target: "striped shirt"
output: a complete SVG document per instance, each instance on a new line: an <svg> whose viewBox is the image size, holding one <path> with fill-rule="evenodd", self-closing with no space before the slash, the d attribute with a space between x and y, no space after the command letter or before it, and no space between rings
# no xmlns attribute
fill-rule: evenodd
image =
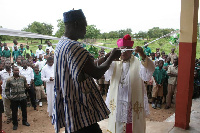
<svg viewBox="0 0 200 133"><path fill-rule="evenodd" d="M54 109L53 122L55 127L55 131L59 133L59 129L65 126L65 132L67 133L74 132L82 128L86 127L104 119L108 117L109 113L110 113L104 101L101 96L96 84L93 78L89 76L82 71L84 64L88 58L93 58L89 53L89 52L82 47L79 42L71 40L63 36L63 40L59 41L56 48L54 57L55 75L55 85L54 90L55 96Z"/></svg>

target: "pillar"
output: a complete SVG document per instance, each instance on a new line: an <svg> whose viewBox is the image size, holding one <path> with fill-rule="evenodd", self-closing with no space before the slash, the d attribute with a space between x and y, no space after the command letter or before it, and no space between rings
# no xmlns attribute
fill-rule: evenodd
<svg viewBox="0 0 200 133"><path fill-rule="evenodd" d="M197 38L198 12L199 0L181 0L181 8L180 29L180 36L179 51L178 72L178 79L177 90L176 101L175 122L175 126L180 128L187 129L189 128L190 117L192 102L193 89L194 73L195 64L196 50Z"/></svg>

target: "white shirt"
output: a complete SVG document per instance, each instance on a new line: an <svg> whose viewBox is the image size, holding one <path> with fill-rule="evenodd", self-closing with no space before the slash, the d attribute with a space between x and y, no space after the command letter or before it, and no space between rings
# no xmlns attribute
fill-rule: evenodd
<svg viewBox="0 0 200 133"><path fill-rule="evenodd" d="M15 45L12 46L12 51L15 51L14 47ZM18 45L16 45L17 47L17 51L19 49Z"/></svg>
<svg viewBox="0 0 200 133"><path fill-rule="evenodd" d="M4 45L2 48L2 52L4 49ZM8 50L10 50L10 47L6 46L8 47Z"/></svg>
<svg viewBox="0 0 200 133"><path fill-rule="evenodd" d="M19 73L21 75L26 77L27 83L28 84L30 84L31 80L34 79L34 75L33 70L31 67L27 67L27 69L22 68Z"/></svg>
<svg viewBox="0 0 200 133"><path fill-rule="evenodd" d="M23 67L22 66L18 66L17 63L14 63L14 67L15 66L19 68L19 71L23 69Z"/></svg>
<svg viewBox="0 0 200 133"><path fill-rule="evenodd" d="M52 82L54 81L50 81L50 77L54 78L54 64L51 66L50 67L47 63L43 68L41 72L41 77L42 81L47 82Z"/></svg>
<svg viewBox="0 0 200 133"><path fill-rule="evenodd" d="M35 64L36 67L38 64L39 68L39 71L41 71L44 66L45 66L46 62L45 60L42 61L38 60Z"/></svg>
<svg viewBox="0 0 200 133"><path fill-rule="evenodd" d="M55 50L53 48L52 46L47 46L45 50L45 52L48 48L50 52Z"/></svg>
<svg viewBox="0 0 200 133"><path fill-rule="evenodd" d="M41 49L42 50L37 49L36 52L36 54L35 54L37 57L38 59L40 54L44 55L46 53Z"/></svg>
<svg viewBox="0 0 200 133"><path fill-rule="evenodd" d="M6 80L10 77L13 76L13 73L11 68L11 73L8 73L5 68L4 70L0 71L0 74L2 82L3 82L1 86L2 86L2 95L5 99L6 98L5 91L6 84Z"/></svg>

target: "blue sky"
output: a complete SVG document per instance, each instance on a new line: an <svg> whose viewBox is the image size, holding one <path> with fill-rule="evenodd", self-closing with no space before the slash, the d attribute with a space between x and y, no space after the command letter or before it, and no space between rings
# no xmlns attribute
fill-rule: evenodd
<svg viewBox="0 0 200 133"><path fill-rule="evenodd" d="M54 25L54 34L57 30L57 20L63 18L62 13L72 9L82 9L87 19L88 25L96 25L97 28L100 29L101 33L106 32L119 30L129 28L131 28L134 33L141 31L147 31L153 27L168 28L172 28L176 29L180 27L181 0L125 0L127 1L119 0L101 0L97 1L93 0L58 0L54 1L44 0L0 0L0 20L1 18L0 25L4 28L19 30L27 26L34 21L43 22Z"/></svg>

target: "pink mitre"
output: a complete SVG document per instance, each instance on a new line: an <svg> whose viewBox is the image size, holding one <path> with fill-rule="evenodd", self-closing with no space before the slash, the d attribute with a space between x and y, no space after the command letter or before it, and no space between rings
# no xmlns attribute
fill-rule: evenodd
<svg viewBox="0 0 200 133"><path fill-rule="evenodd" d="M123 46L128 47L133 47L134 41L131 41L131 36L128 34L126 35L122 38L118 39L117 43L118 47L119 48Z"/></svg>

